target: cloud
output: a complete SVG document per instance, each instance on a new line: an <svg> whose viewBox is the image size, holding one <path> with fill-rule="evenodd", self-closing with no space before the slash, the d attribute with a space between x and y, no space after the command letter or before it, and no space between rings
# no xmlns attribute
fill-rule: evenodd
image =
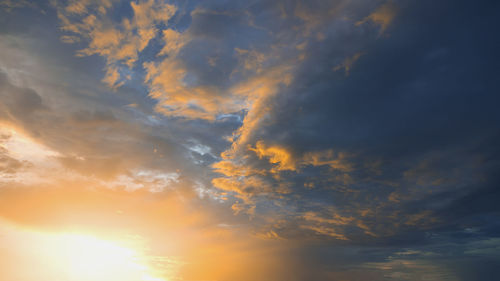
<svg viewBox="0 0 500 281"><path fill-rule="evenodd" d="M125 19L119 23L114 23L106 19L105 12L111 8L113 4L111 1L100 2L72 2L65 6L61 4L56 4L61 22L61 29L77 35L88 41L88 47L78 51L79 56L89 56L97 54L105 58L106 62L106 75L103 81L111 87L116 88L122 85L124 80L130 79L118 70L125 68L132 68L135 64L139 55L148 45L151 40L157 36L159 24L165 24L176 12L175 6L152 0L129 3L134 14L131 20ZM97 11L92 13L88 10Z"/></svg>
<svg viewBox="0 0 500 281"><path fill-rule="evenodd" d="M32 8L36 8L36 4L32 2L24 0L18 0L14 1L10 0L4 0L0 1L0 7L8 12L10 12L14 9L25 8L27 7Z"/></svg>
<svg viewBox="0 0 500 281"><path fill-rule="evenodd" d="M27 118L29 118L38 111L43 110L42 99L33 89L17 87L9 82L6 74L0 71L0 96L2 97L3 101L0 114L1 114L3 118L13 120L11 121Z"/></svg>
<svg viewBox="0 0 500 281"><path fill-rule="evenodd" d="M387 1L387 2L378 7L377 9L361 21L357 22L356 25L361 25L369 21L379 26L380 28L380 34L384 33L385 31L392 22L396 15L397 9L396 4L392 1Z"/></svg>
<svg viewBox="0 0 500 281"><path fill-rule="evenodd" d="M421 8L417 5L398 6L392 1L361 7L351 2L271 3L241 7L237 3L221 10L217 3L206 3L182 8L155 1L142 1L123 4L129 13L118 19L108 16L119 7L115 2L85 2L56 3L61 30L69 35L62 40L85 45L78 53L85 56L96 54L105 59L104 82L115 89L124 89L137 81L155 102L154 110L159 116L142 117L150 128L166 128L160 124L169 121L169 135L154 136L139 125L123 120L127 115L121 110L72 110L63 116L71 116L41 138L63 155L59 160L64 166L84 175L110 180L116 179L124 185L137 186L144 183L134 176L136 166L148 162L146 171L157 171L160 164L168 163L166 174L181 174L173 163L188 161L181 169L191 175L204 171L192 181L215 187L211 194L228 201L238 213L251 213L255 218L278 205L299 217L306 213L324 213L329 203L338 205L342 214L354 218L350 223L338 226L330 233L340 233L350 240L389 236L413 229L428 229L440 223L437 217L442 206L428 204L426 210L418 211L414 205L438 193L464 189L480 182L480 178L490 174L480 169L484 153L470 154L465 151L442 148L440 154L420 138L432 135L446 143L446 134L461 136L451 129L438 133L438 127L451 128L441 114L427 106L432 102L443 106L446 98L432 100L424 85L437 85L426 69L433 69L439 60L445 60L448 53L419 45L413 47L420 60L412 59L410 48L402 48L405 58L397 57L389 45L399 46L406 27L394 23L396 14L413 15L410 7ZM33 101L23 101L18 110L30 114L10 113L21 118L47 110L42 98L37 102L34 95L27 94ZM194 134L197 140L210 139L210 156L190 150L185 136ZM122 161L117 161L121 149L141 152ZM35 125L47 129L46 117L55 113L43 113ZM67 130L69 141L47 138ZM301 211L292 210L298 199L307 202ZM316 221L312 227L326 230L329 224ZM406 21L420 23L419 17L409 16ZM477 143L465 140L463 146L476 147ZM478 176L465 177L465 171L474 171ZM390 27L390 36L379 37ZM374 65L384 66L385 70L380 73ZM79 152L75 155L68 155L76 146ZM98 135L101 130L107 130L105 138ZM140 106L130 111L140 115ZM424 35L413 30L415 39ZM279 220L288 215L280 214L274 219ZM170 160L163 159L158 155L169 155ZM327 205L322 198L333 198ZM428 125L430 119L442 120ZM457 113L463 105L455 104ZM160 147L161 152L148 155ZM410 74L411 65L417 74ZM278 230L277 235L288 236ZM138 140L146 145L136 145Z"/></svg>
<svg viewBox="0 0 500 281"><path fill-rule="evenodd" d="M24 63L19 63L20 71L10 67L11 74L16 75L21 86L16 85L4 72L0 72L0 120L2 136L2 158L6 161L1 173L7 175L1 181L23 183L29 186L36 184L62 184L67 181L85 182L106 188L123 188L133 182L142 189L158 192L177 184L178 171L183 168L176 164L165 170L165 164L171 161L188 164L180 159L187 159L186 150L182 144L176 144L166 136L152 136L144 126L130 121L130 112L121 107L115 108L102 105L102 99L93 100L93 96L85 96L80 90L51 88L52 82L33 81L27 73L37 68L32 62L30 69L23 69ZM121 153L123 148L131 154L124 158ZM52 93L63 92L56 100ZM25 54L25 58L36 61L36 59ZM189 163L185 172L192 171ZM32 88L25 87L21 84L30 84ZM161 175L172 175L168 179ZM51 94L42 96L39 92ZM144 174L150 174L145 180ZM157 170L162 166L162 172ZM53 79L48 75L47 80Z"/></svg>
<svg viewBox="0 0 500 281"><path fill-rule="evenodd" d="M346 58L342 63L338 65L333 68L334 71L337 71L341 69L344 69L346 75L349 75L349 72L353 65L363 54L364 53L357 53L350 57Z"/></svg>

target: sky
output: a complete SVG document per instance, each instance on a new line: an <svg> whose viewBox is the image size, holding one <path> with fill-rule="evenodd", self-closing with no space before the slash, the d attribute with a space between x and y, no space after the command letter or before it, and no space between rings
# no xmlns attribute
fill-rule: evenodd
<svg viewBox="0 0 500 281"><path fill-rule="evenodd" d="M499 93L500 5L499 1L429 0L77 0L0 0L0 279L22 281L360 281L365 280L494 281L500 273L500 128Z"/></svg>

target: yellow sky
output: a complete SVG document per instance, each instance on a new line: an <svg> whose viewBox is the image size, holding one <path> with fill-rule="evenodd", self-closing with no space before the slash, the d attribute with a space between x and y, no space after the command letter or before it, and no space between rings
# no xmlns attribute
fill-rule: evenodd
<svg viewBox="0 0 500 281"><path fill-rule="evenodd" d="M111 281L223 280L231 280L236 277L240 280L255 280L255 274L271 277L276 268L287 266L286 258L277 254L283 245L268 241L251 232L246 226L218 224L216 215L196 208L187 203L195 193L174 191L161 195L156 195L145 188L133 191L106 185L90 188L86 184L99 181L80 177L68 178L64 173L71 173L54 160L59 155L13 127L4 126L1 133L11 137L1 144L7 155L20 161L31 159L22 178L11 178L10 187L4 187L0 192L1 235L0 246L0 272L10 280L29 281L34 279L44 281L65 278L72 281ZM25 177L37 180L37 187L24 188L21 183L26 182ZM35 165L43 165L44 171ZM33 266L31 270L22 270Z"/></svg>

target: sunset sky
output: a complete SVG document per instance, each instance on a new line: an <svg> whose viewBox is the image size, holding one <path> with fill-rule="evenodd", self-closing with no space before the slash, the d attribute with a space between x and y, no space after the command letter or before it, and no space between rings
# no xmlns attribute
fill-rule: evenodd
<svg viewBox="0 0 500 281"><path fill-rule="evenodd" d="M500 1L419 0L0 0L0 281L376 281L380 280L437 281L495 281L500 274L500 41Z"/></svg>

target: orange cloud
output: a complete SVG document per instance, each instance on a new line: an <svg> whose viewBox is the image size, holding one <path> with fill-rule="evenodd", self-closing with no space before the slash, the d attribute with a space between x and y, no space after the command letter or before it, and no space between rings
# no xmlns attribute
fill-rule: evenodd
<svg viewBox="0 0 500 281"><path fill-rule="evenodd" d="M392 1L388 1L382 5L364 19L356 23L356 25L360 25L365 23L369 21L381 27L380 28L380 34L382 34L392 22L396 15L397 9L396 5Z"/></svg>
<svg viewBox="0 0 500 281"><path fill-rule="evenodd" d="M225 159L212 165L215 172L225 176L212 179L212 185L220 190L234 192L236 198L243 199L243 202L233 206L234 210L239 213L243 210L249 210L255 207L255 202L253 198L260 195L265 195L271 198L290 193L290 189L285 182L280 182L281 178L280 173L286 171L300 172L301 168L309 165L316 166L328 166L330 169L339 171L343 174L336 176L336 180L349 184L352 180L348 173L352 169L345 154L341 153L336 154L331 150L316 152L309 152L299 155L284 147L276 144L270 145L266 145L264 141L258 141L254 147L249 146L248 150L254 152L259 159L265 159L273 166L268 170L260 167L254 163L252 165L245 161L236 161L241 158L231 158L225 155ZM273 177L267 178L268 174ZM278 182L272 182L273 179Z"/></svg>
<svg viewBox="0 0 500 281"><path fill-rule="evenodd" d="M266 146L263 141L258 141L255 148L249 148L256 153L259 158L268 158L270 163L277 164L276 169L278 171L285 170L296 171L297 161L293 156L290 151L283 147L277 146Z"/></svg>
<svg viewBox="0 0 500 281"><path fill-rule="evenodd" d="M284 147L277 145L268 146L262 141L257 141L255 148L250 147L249 150L254 151L260 159L267 158L269 163L277 165L273 168L273 172L286 171L284 170L295 171L301 166L305 166L309 165L316 166L329 166L333 169L348 172L351 170L351 166L346 161L346 155L342 153L335 155L333 151L329 150L316 152L307 152L300 157L295 155L292 151Z"/></svg>
<svg viewBox="0 0 500 281"><path fill-rule="evenodd" d="M186 84L183 80L187 73L185 67L181 61L174 58L167 58L159 63L150 62L143 64L147 72L146 81L151 87L149 95L158 100L155 110L166 116L170 116L183 117L189 119L198 119L215 120L215 117L219 114L234 112L242 109L242 106L237 103L237 101L219 94L218 90L212 86L191 86Z"/></svg>
<svg viewBox="0 0 500 281"><path fill-rule="evenodd" d="M134 2L130 3L134 14L131 20L125 18L120 24L113 23L105 17L105 11L111 7L112 3L107 1L100 3L96 3L88 1L82 2L70 2L68 5L58 4L58 16L61 21L61 29L67 31L77 34L89 42L88 47L78 52L79 56L89 56L94 54L98 54L106 59L106 77L102 80L111 87L116 88L120 86L123 79L127 79L127 77L120 75L117 70L123 65L129 68L133 67L137 60L138 56L156 35L158 31L156 25L160 23L165 23L175 14L176 10L175 6L158 2L154 0ZM88 14L89 9L97 5L97 13ZM80 17L80 21L74 19L76 15Z"/></svg>
<svg viewBox="0 0 500 281"><path fill-rule="evenodd" d="M350 57L347 57L342 63L338 65L333 68L333 71L337 71L341 69L344 69L346 77L347 76L348 76L353 65L364 53L357 53Z"/></svg>
<svg viewBox="0 0 500 281"><path fill-rule="evenodd" d="M163 30L163 38L165 45L162 49L158 54L159 55L164 55L175 56L184 45L189 41L189 37L187 35L181 34L181 33L171 29L165 29L167 30Z"/></svg>
<svg viewBox="0 0 500 281"><path fill-rule="evenodd" d="M242 65L244 70L248 70L253 71L256 73L259 73L263 71L263 63L267 60L266 56L262 53L258 52L254 50L248 50L237 48L235 48L236 53L241 65Z"/></svg>

